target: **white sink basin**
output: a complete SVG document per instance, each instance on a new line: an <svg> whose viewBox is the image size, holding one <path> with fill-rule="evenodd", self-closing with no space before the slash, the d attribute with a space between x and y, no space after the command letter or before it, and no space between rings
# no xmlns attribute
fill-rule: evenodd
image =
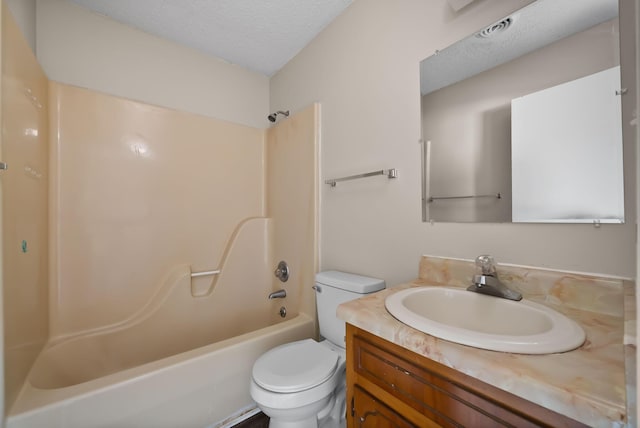
<svg viewBox="0 0 640 428"><path fill-rule="evenodd" d="M387 311L401 322L430 335L443 339L477 348L505 352L528 354L544 354L569 351L581 346L585 339L584 330L574 321L550 308L524 299L519 302L472 292L463 289L436 286L412 288L400 291L387 297L385 304Z"/></svg>

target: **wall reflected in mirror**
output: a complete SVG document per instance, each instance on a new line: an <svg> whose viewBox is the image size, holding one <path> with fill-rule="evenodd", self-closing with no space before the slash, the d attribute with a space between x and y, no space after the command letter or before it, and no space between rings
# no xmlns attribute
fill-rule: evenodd
<svg viewBox="0 0 640 428"><path fill-rule="evenodd" d="M466 222L620 223L624 222L621 101L618 14L618 0L537 0L519 11L422 61L420 65L423 152L423 184L422 195L423 221ZM602 73L612 78L597 79Z"/></svg>

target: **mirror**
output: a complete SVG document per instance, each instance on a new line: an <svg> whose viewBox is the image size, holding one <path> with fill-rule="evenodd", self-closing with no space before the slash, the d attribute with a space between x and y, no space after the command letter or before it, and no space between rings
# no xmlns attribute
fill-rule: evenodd
<svg viewBox="0 0 640 428"><path fill-rule="evenodd" d="M464 222L620 223L624 222L621 101L618 14L618 0L537 0L517 12L422 61L420 65L423 152L422 202L424 221Z"/></svg>

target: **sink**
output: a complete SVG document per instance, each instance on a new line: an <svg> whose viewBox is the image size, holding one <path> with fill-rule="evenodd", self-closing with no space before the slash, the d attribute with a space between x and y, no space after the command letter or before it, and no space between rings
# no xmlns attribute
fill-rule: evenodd
<svg viewBox="0 0 640 428"><path fill-rule="evenodd" d="M526 300L514 301L468 291L464 289L435 286L426 286L406 289L388 296L385 301L386 310L401 322L427 334L453 342L478 348L496 351L526 354L545 354L569 351L581 346L585 339L584 330L573 320L546 306Z"/></svg>

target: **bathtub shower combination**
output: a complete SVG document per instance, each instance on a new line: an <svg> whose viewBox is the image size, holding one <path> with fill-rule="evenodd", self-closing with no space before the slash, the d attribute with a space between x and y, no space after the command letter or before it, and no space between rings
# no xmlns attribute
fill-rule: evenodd
<svg viewBox="0 0 640 428"><path fill-rule="evenodd" d="M2 6L2 159L13 166L3 173L3 201L4 403L7 428L175 427L196 428L227 426L257 410L249 391L252 366L259 356L280 344L316 337L314 275L317 270L319 104L295 112L279 111L260 129L196 114L153 105L48 80L3 1ZM286 261L291 271L286 284L273 274L279 260ZM268 298L279 289L285 290L281 298Z"/></svg>
<svg viewBox="0 0 640 428"><path fill-rule="evenodd" d="M56 166L52 223L56 225L51 255L58 270L50 286L49 338L20 382L10 403L7 421L8 428L167 427L218 427L237 421L257 409L249 393L252 366L258 357L275 346L316 336L313 282L317 264L317 148L319 108L316 104L264 131L146 105L51 82L50 93L55 102L55 125L74 132L51 130L60 139L51 155ZM287 260L292 271L286 285L273 275L278 260ZM269 299L278 289L286 289L286 298ZM100 160L107 154L119 168ZM124 149L113 142L124 142Z"/></svg>

